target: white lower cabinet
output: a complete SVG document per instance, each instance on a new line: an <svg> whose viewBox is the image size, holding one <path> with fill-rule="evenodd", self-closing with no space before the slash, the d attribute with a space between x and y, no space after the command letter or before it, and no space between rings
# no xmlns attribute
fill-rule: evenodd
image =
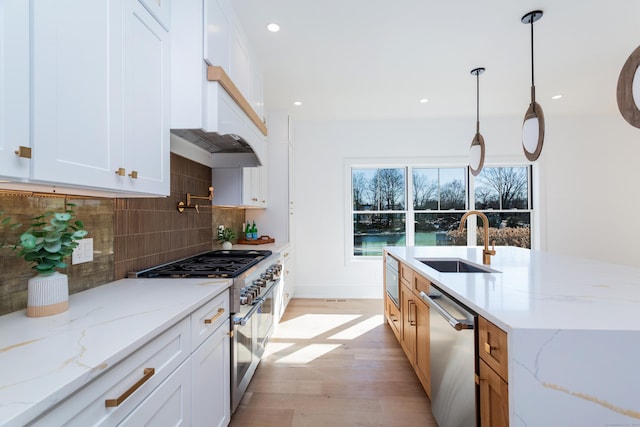
<svg viewBox="0 0 640 427"><path fill-rule="evenodd" d="M91 425L116 425L125 418L157 388L162 389L165 385L164 381L188 358L190 351L190 324L188 318L183 320L108 370L91 383L62 402L30 425L46 427L57 425L85 427Z"/></svg>
<svg viewBox="0 0 640 427"><path fill-rule="evenodd" d="M97 378L31 422L28 426L48 427L61 425L82 427L93 426L200 426L226 427L230 421L230 353L229 292L226 290L112 367L104 367L105 373L96 373Z"/></svg>
<svg viewBox="0 0 640 427"><path fill-rule="evenodd" d="M224 427L228 425L231 417L230 404L230 341L228 320L221 326L191 355L192 373L192 426L207 426Z"/></svg>
<svg viewBox="0 0 640 427"><path fill-rule="evenodd" d="M119 426L139 427L143 426L166 427L186 427L206 424L192 424L190 406L192 399L192 393L190 373L192 360L188 359L165 380L163 384L154 390L145 401L135 408L131 414L125 418Z"/></svg>

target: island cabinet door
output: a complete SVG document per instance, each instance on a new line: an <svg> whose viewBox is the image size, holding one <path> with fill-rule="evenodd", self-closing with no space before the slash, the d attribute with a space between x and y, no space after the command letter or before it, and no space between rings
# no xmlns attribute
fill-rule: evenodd
<svg viewBox="0 0 640 427"><path fill-rule="evenodd" d="M429 323L429 307L424 303L418 299L415 304L416 308L416 339L415 370L428 396L431 397L430 388L430 346Z"/></svg>
<svg viewBox="0 0 640 427"><path fill-rule="evenodd" d="M407 357L413 366L415 366L416 334L416 328L417 324L416 317L416 302L415 297L408 287L403 284L400 288L401 298L402 332L402 338L401 343Z"/></svg>
<svg viewBox="0 0 640 427"><path fill-rule="evenodd" d="M480 390L480 397L481 427L507 427L509 424L508 399L508 384L482 360L480 360L480 370L479 374Z"/></svg>

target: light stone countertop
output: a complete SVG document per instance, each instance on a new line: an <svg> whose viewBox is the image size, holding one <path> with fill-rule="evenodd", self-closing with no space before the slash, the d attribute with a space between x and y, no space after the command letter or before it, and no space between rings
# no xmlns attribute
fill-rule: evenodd
<svg viewBox="0 0 640 427"><path fill-rule="evenodd" d="M24 310L0 317L0 425L22 425L85 385L168 328L228 288L232 281L224 279L123 279L82 292L70 296L70 308L66 313L40 318L27 318Z"/></svg>
<svg viewBox="0 0 640 427"><path fill-rule="evenodd" d="M385 247L386 251L432 281L437 286L504 330L508 333L509 393L510 426L640 426L640 374L637 367L640 356L640 269L550 253L510 247L496 247L497 254L492 257L490 268L500 272L488 273L441 273L421 263L418 259L431 258L461 258L482 266L482 247Z"/></svg>

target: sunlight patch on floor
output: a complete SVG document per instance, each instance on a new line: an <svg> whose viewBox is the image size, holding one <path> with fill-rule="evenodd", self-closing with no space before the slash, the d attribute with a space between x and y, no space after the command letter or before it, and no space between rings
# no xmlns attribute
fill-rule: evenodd
<svg viewBox="0 0 640 427"><path fill-rule="evenodd" d="M272 355L287 349L287 348L291 347L295 344L293 343L277 342L270 341L272 342L269 342L265 349L265 351L263 355L265 358Z"/></svg>
<svg viewBox="0 0 640 427"><path fill-rule="evenodd" d="M327 339L334 340L350 340L354 339L375 328L383 324L383 315L374 315L345 330L341 331L330 337Z"/></svg>
<svg viewBox="0 0 640 427"><path fill-rule="evenodd" d="M340 347L340 344L310 344L295 352L281 358L274 362L277 364L306 364Z"/></svg>
<svg viewBox="0 0 640 427"><path fill-rule="evenodd" d="M283 322L279 324L275 336L276 338L285 339L311 339L330 331L363 316L359 315L340 314L306 314Z"/></svg>

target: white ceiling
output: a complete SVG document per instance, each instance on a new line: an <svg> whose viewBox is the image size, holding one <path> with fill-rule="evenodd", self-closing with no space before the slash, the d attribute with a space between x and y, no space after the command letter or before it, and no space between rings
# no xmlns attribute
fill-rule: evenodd
<svg viewBox="0 0 640 427"><path fill-rule="evenodd" d="M617 114L616 89L618 75L626 59L640 43L640 0L392 0L234 0L233 4L247 36L262 62L265 82L265 105L268 110L289 110L294 117L309 119L371 119L409 117L476 117L476 78L469 73L475 67L486 67L486 72L480 76L480 118L494 116L523 116L530 100L531 67L530 58L530 25L521 24L521 17L529 11L539 9L545 14L534 26L536 100L542 105L548 122L554 114ZM279 33L269 33L265 26L273 21L282 26ZM550 99L555 94L564 95L559 101ZM429 98L426 104L419 103L419 98ZM302 106L294 107L293 101L302 101Z"/></svg>

